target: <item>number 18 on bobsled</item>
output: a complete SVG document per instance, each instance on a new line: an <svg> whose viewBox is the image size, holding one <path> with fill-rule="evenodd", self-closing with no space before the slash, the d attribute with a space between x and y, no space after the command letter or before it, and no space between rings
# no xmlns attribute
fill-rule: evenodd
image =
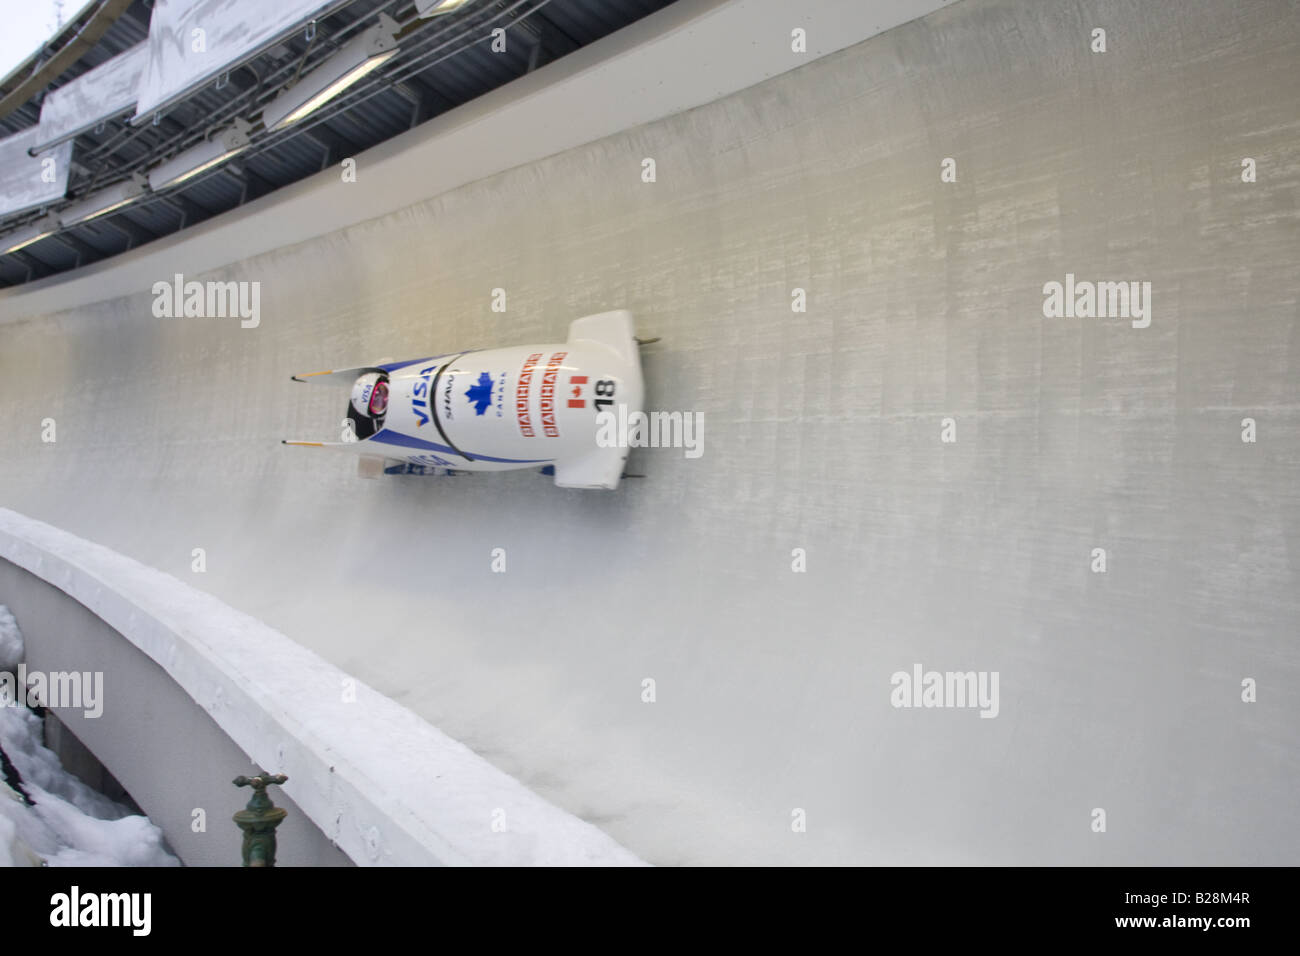
<svg viewBox="0 0 1300 956"><path fill-rule="evenodd" d="M644 384L631 313L619 310L581 318L571 324L567 343L478 350L292 376L295 381L352 384L341 442L285 441L290 445L334 448L361 456L363 471L434 474L553 467L556 486L569 488L615 489L622 477L628 450L627 445L599 444L597 414L624 406L628 413L643 411Z"/></svg>

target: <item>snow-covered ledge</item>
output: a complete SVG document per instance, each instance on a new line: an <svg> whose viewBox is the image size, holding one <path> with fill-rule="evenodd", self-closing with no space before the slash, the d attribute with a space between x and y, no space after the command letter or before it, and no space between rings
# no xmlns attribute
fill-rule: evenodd
<svg viewBox="0 0 1300 956"><path fill-rule="evenodd" d="M258 765L290 776L284 790L329 838L359 865L580 865L628 865L642 862L598 829L552 805L422 719L261 622L164 573L37 520L0 507L0 556L67 593L155 661ZM495 833L491 824L503 809L506 830Z"/></svg>

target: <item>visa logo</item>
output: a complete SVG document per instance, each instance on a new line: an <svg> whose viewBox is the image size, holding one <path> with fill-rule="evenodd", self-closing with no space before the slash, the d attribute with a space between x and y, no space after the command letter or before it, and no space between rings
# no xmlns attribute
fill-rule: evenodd
<svg viewBox="0 0 1300 956"><path fill-rule="evenodd" d="M431 382L431 377L438 367L434 365L423 369L418 373L420 377L412 387L412 409L417 421L417 427L427 424L430 419L429 402Z"/></svg>

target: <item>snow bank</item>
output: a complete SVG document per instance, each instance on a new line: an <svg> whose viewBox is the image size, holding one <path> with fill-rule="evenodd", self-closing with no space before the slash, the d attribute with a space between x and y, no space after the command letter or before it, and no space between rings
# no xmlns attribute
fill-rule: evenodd
<svg viewBox="0 0 1300 956"><path fill-rule="evenodd" d="M261 622L174 578L103 547L7 509L0 509L0 556L44 579L79 601L159 664L260 767L290 776L283 789L332 841L359 864L427 865L635 865L642 862L600 830L550 804L420 718Z"/></svg>
<svg viewBox="0 0 1300 956"><path fill-rule="evenodd" d="M15 619L12 614L6 606L0 604L0 671L6 671L15 672L19 663L24 659L24 648L23 639Z"/></svg>
<svg viewBox="0 0 1300 956"><path fill-rule="evenodd" d="M0 706L0 743L22 780L22 788L35 804L28 807L19 793L0 781L0 866L40 865L42 858L48 866L179 866L179 861L165 849L161 830L150 821L97 792L64 770L57 756L41 744L42 721L24 706Z"/></svg>

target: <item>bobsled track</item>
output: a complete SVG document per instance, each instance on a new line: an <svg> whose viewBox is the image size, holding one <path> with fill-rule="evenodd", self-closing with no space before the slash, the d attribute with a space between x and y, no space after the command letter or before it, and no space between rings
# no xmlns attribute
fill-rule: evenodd
<svg viewBox="0 0 1300 956"><path fill-rule="evenodd" d="M107 262L96 273L20 286L0 296L0 503L173 574L263 621L365 681L651 863L1297 864L1300 747L1300 7L1286 0L963 0L720 99L495 173L411 205L385 181L366 186L388 204L377 218L262 252L262 243L292 219L284 196L350 203L336 169L166 241ZM703 413L703 456L638 449L617 492L563 491L538 473L360 480L349 457L279 443L336 436L347 390L291 383L291 373L470 348L562 341L572 318L620 307L661 342L643 349L648 407ZM261 320L154 318L150 285L173 277L260 282ZM998 711L893 707L891 674L924 670L998 672ZM1044 283L1150 281L1150 319L1044 317ZM701 56L676 71L709 87L711 65ZM835 32L834 20L812 19L809 36ZM1106 29L1106 53L1090 50L1093 27ZM42 442L43 419L57 421L57 442ZM193 549L205 549L206 573L192 573ZM792 312L793 289L806 290L806 313ZM505 134L478 149L512 150Z"/></svg>

